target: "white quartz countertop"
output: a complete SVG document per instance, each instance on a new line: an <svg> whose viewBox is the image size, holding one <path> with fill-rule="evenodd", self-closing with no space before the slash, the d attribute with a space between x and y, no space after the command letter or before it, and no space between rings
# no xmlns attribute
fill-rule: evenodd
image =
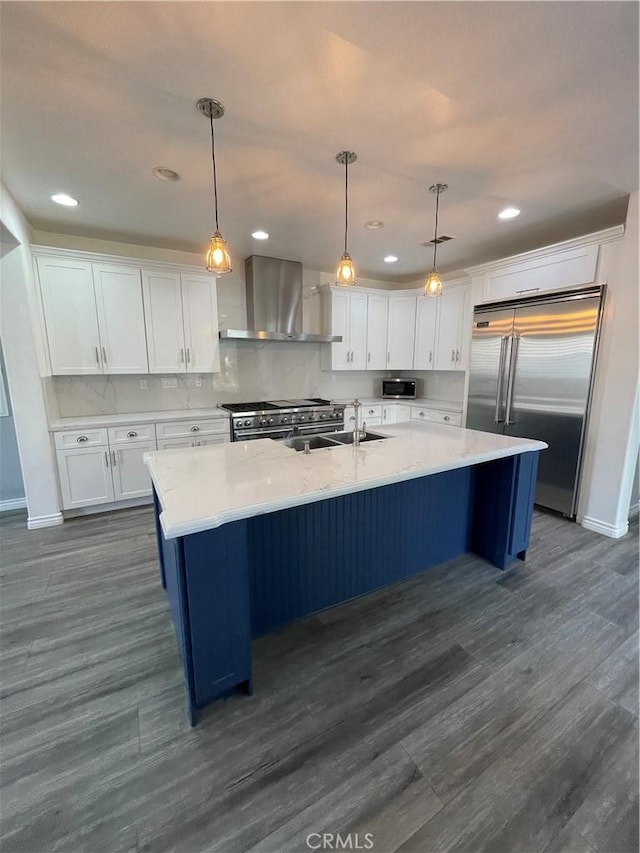
<svg viewBox="0 0 640 853"><path fill-rule="evenodd" d="M132 413L126 414L110 414L61 418L50 423L49 428L53 433L66 430L83 429L140 424L145 423L159 423L183 420L220 419L229 419L229 414L218 408L202 408L204 409L176 410Z"/></svg>
<svg viewBox="0 0 640 853"><path fill-rule="evenodd" d="M358 397L359 401L364 405L378 405L382 404L391 405L397 404L413 406L435 410L457 412L462 412L463 408L462 404L449 401L444 401L425 398L404 398L400 399L376 397ZM350 405L355 401L352 399L341 398L333 400L335 403L343 405Z"/></svg>
<svg viewBox="0 0 640 853"><path fill-rule="evenodd" d="M315 450L308 454L296 451L278 442L266 439L212 446L149 452L144 455L162 507L160 518L165 537L173 538L217 527L229 522L363 490L531 451L542 450L548 446L540 441L516 438L436 424L418 422L386 426L375 430L389 439L363 443L357 448L347 445Z"/></svg>

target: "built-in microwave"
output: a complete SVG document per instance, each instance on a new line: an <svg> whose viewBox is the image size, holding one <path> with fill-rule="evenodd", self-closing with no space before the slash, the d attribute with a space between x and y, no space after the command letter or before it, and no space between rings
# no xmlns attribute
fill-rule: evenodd
<svg viewBox="0 0 640 853"><path fill-rule="evenodd" d="M407 399L412 399L416 398L417 380L413 379L395 378L387 378L382 380L382 398Z"/></svg>

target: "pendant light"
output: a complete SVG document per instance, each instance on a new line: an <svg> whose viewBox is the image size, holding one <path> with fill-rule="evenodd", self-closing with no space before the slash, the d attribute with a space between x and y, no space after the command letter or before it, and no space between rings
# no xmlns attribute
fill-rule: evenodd
<svg viewBox="0 0 640 853"><path fill-rule="evenodd" d="M218 215L217 182L215 154L214 120L221 118L224 114L224 106L219 102L210 98L201 98L196 105L199 112L210 120L213 174L214 210L215 216L215 232L211 237L206 259L206 269L217 276L221 276L232 272L230 257L226 246L226 242L219 230Z"/></svg>
<svg viewBox="0 0 640 853"><path fill-rule="evenodd" d="M353 286L356 282L355 271L352 260L348 252L348 166L357 161L357 153L349 151L341 151L336 156L337 162L345 166L345 224L344 251L340 259L337 271L336 284L344 286Z"/></svg>
<svg viewBox="0 0 640 853"><path fill-rule="evenodd" d="M425 296L440 296L442 292L442 283L436 265L438 238L439 195L448 189L448 185L443 183L437 183L429 187L429 191L436 195L435 223L433 267L426 280L424 287L424 292Z"/></svg>

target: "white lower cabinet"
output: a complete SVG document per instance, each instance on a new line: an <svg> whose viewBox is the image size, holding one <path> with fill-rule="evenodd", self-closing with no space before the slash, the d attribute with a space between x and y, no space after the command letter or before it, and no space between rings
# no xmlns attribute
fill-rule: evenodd
<svg viewBox="0 0 640 853"><path fill-rule="evenodd" d="M387 424L404 423L410 421L411 417L411 408L409 405L399 404L384 404L382 408L383 412L382 419L382 424Z"/></svg>
<svg viewBox="0 0 640 853"><path fill-rule="evenodd" d="M64 509L78 508L112 502L115 500L108 445L96 447L80 447L69 449L58 450L57 457L63 505Z"/></svg>
<svg viewBox="0 0 640 853"><path fill-rule="evenodd" d="M143 461L143 454L156 449L156 440L145 442L133 442L125 446L118 446L110 451L110 456L114 495L115 500L125 500L152 495L152 487L148 470Z"/></svg>

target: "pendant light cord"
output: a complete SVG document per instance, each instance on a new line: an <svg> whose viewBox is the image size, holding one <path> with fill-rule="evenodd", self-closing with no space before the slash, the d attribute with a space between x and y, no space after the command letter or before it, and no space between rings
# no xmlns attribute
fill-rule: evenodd
<svg viewBox="0 0 640 853"><path fill-rule="evenodd" d="M212 153L213 173L214 204L216 231L219 231L218 216L217 182L215 151L214 128L214 121L212 112L211 110L209 117L210 117Z"/></svg>
<svg viewBox="0 0 640 853"><path fill-rule="evenodd" d="M345 156L345 246L344 250L346 254L347 252L348 218L348 164L349 156L348 152Z"/></svg>
<svg viewBox="0 0 640 853"><path fill-rule="evenodd" d="M439 203L439 198L440 190L439 185L436 191L436 211L435 220L434 243L434 249L433 268L436 269L437 245L438 221Z"/></svg>

